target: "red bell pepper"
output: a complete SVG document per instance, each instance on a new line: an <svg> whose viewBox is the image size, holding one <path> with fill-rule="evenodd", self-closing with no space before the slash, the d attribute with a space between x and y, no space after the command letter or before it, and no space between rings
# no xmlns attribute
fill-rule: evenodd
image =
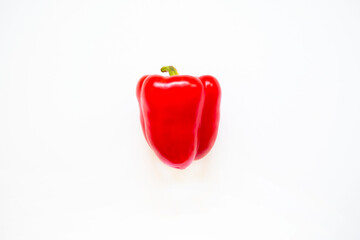
<svg viewBox="0 0 360 240"><path fill-rule="evenodd" d="M221 90L218 81L213 77L208 75L199 77L184 75L178 75L177 70L171 66L161 68L161 72L169 72L170 76L152 75L143 76L139 81L137 85L136 93L140 109L140 119L143 132L147 142L161 160L166 164L175 168L183 169L189 166L193 160L203 158L210 150L215 142L218 130L220 111L220 106Z"/></svg>

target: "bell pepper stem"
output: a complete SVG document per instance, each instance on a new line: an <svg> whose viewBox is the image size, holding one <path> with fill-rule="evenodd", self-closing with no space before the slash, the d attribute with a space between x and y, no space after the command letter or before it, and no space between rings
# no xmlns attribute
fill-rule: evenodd
<svg viewBox="0 0 360 240"><path fill-rule="evenodd" d="M178 75L178 73L175 67L171 66L165 66L161 68L161 72L168 72L170 76Z"/></svg>

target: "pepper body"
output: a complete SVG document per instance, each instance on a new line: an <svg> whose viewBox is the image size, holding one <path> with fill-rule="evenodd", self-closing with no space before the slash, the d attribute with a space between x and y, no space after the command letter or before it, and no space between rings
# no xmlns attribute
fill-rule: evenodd
<svg viewBox="0 0 360 240"><path fill-rule="evenodd" d="M140 119L143 132L148 143L158 157L166 164L175 168L183 169L189 166L193 160L202 158L209 152L215 141L218 129L220 100L221 95L220 86L215 78L210 76L195 77L186 75L163 76L157 75L146 75L140 79L137 86L136 93L140 109Z"/></svg>
<svg viewBox="0 0 360 240"><path fill-rule="evenodd" d="M204 87L205 93L205 97L203 110L201 119L201 123L199 129L199 147L195 159L199 159L203 157L210 151L214 144L217 136L220 117L220 110L221 90L220 86L218 82L213 76L206 75L199 77Z"/></svg>

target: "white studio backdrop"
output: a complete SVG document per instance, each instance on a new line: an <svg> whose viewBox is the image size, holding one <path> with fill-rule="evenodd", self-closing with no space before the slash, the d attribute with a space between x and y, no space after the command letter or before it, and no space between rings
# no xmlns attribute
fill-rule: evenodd
<svg viewBox="0 0 360 240"><path fill-rule="evenodd" d="M347 0L275 1L256 0L232 1L118 1L48 1L0 0L0 240L37 239L237 239L328 239L360 240L360 95L360 2ZM198 76L208 74L218 77L223 92L220 127L217 142L209 155L182 171L166 167L153 154L142 135L135 89L138 79L145 74L160 74L160 67L173 64L180 73Z"/></svg>

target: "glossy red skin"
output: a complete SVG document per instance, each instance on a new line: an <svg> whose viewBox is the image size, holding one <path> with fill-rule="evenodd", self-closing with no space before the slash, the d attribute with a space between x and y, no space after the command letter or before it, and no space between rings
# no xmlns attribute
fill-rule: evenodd
<svg viewBox="0 0 360 240"><path fill-rule="evenodd" d="M136 89L136 94L139 105L140 113L140 120L143 133L146 139L147 140L145 132L144 121L143 117L141 104L140 97L141 89L144 81L148 76L149 75L144 75L143 78L142 76L138 82Z"/></svg>
<svg viewBox="0 0 360 240"><path fill-rule="evenodd" d="M199 137L198 139L199 143L199 147L195 159L196 160L200 159L206 155L210 151L214 144L217 136L220 117L221 88L216 78L207 75L199 77L199 78L203 84L205 91L205 98L203 110L202 114L202 118L199 130Z"/></svg>
<svg viewBox="0 0 360 240"><path fill-rule="evenodd" d="M136 91L137 98L139 102L140 112L140 118L143 132L147 142L161 160L166 164L175 168L183 169L190 165L194 159L199 159L207 154L212 147L215 141L217 133L219 121L219 111L221 94L219 85L216 79L210 76L203 76L199 78L185 75L179 75L167 77L158 75L146 75L139 80Z"/></svg>

